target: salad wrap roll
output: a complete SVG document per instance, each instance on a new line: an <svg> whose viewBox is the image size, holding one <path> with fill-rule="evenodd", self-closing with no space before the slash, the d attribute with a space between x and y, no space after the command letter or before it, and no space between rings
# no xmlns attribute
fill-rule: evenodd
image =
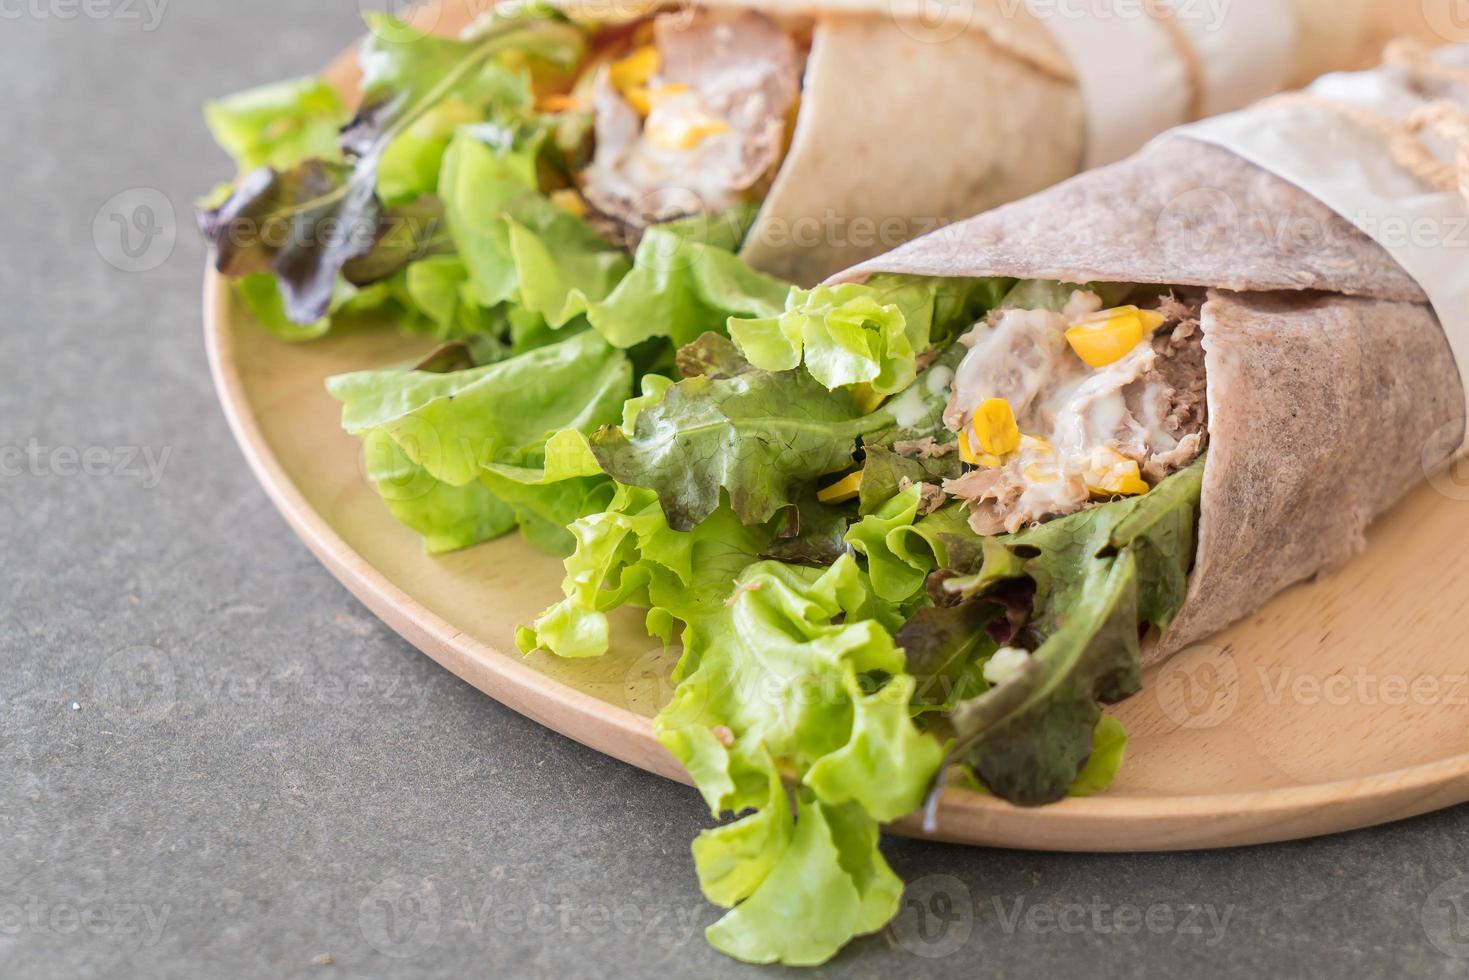
<svg viewBox="0 0 1469 980"><path fill-rule="evenodd" d="M1451 345L1423 287L1379 244L1310 193L1221 147L1181 133L1161 137L1135 157L898 249L836 277L854 283L881 273L963 278L998 276L1077 283L1144 284L1198 288L1208 423L1196 555L1186 601L1169 628L1144 646L1144 664L1157 662L1256 610L1276 592L1338 565L1362 548L1368 524L1460 448L1464 440L1465 390ZM1469 89L1439 85L1436 95L1469 105ZM1419 83L1405 78L1390 83L1414 91ZM1442 57L1465 61L1463 50Z"/></svg>
<svg viewBox="0 0 1469 980"><path fill-rule="evenodd" d="M1071 10L1008 0L967 0L933 18L922 4L905 0L716 0L672 6L555 0L554 6L603 37L626 37L625 25L650 21L660 26L649 40L666 70L654 83L713 87L717 111L721 85L761 66L785 72L772 87L800 87L772 98L761 122L785 128L762 149L729 149L751 127L735 125L733 134L704 138L698 153L662 153L652 162L606 151L580 182L591 204L637 230L650 222L729 207L737 197L758 202L761 210L744 239L741 256L760 270L805 286L940 226L1044 189L1092 164L1122 157L1157 132L1193 117L1235 109L1325 70L1361 66L1375 52L1388 26L1426 34L1428 25L1402 15L1395 0L1296 0L1231 4L1208 16L1202 6L1151 14L1130 3L1107 16L1077 18ZM593 99L598 138L616 142L639 136L625 86L602 86ZM443 0L413 13L421 28L447 37L473 27L487 9L483 0ZM1128 50L1125 73L1096 53L1116 43ZM746 156L744 170L720 173L727 151ZM775 31L794 38L797 50L783 50ZM351 83L355 71L349 61L336 74ZM698 127L676 122L686 141Z"/></svg>

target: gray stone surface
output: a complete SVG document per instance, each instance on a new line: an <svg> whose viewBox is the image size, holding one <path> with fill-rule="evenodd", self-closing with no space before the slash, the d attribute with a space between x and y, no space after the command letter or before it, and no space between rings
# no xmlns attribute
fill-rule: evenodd
<svg viewBox="0 0 1469 980"><path fill-rule="evenodd" d="M0 442L7 467L0 493L0 978L326 977L756 975L708 950L698 932L716 913L699 898L686 847L706 818L691 792L607 759L540 728L459 683L371 618L296 542L250 477L213 402L200 338L198 293L203 253L190 228L190 201L226 169L199 121L202 99L319 66L355 31L357 4L139 0L8 0L0 5L0 297ZM886 850L929 918L909 907L894 934L858 941L825 971L834 976L1466 976L1469 959L1445 954L1454 939L1442 886L1469 872L1469 810L1459 809L1389 827L1310 842L1216 853L1122 856L1011 853L891 841ZM125 243L109 215L133 216L146 203L167 235ZM1469 902L1456 935L1469 941Z"/></svg>

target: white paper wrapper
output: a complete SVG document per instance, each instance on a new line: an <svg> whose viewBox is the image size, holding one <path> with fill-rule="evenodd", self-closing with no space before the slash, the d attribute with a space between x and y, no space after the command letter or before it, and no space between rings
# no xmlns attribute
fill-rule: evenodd
<svg viewBox="0 0 1469 980"><path fill-rule="evenodd" d="M1408 173L1393 156L1387 138L1327 107L1286 102L1269 104L1184 127L1182 134L1222 147L1308 192L1383 247L1424 289L1440 321L1462 378L1469 379L1469 203L1458 193L1437 191ZM1307 90L1313 95L1337 103L1349 103L1401 122L1441 92L1420 92L1404 74L1385 71L1325 75ZM1469 61L1469 53L1462 48L1439 52L1443 60ZM1428 142L1448 161L1453 152L1430 138Z"/></svg>
<svg viewBox="0 0 1469 980"><path fill-rule="evenodd" d="M1116 162L1136 151L1157 133L1189 121L1192 92L1189 63L1172 31L1149 12L1145 0L1024 0L1030 14L1045 25L1067 55L1078 78L1088 125L1086 164L1088 168ZM1198 115L1207 116L1242 107L1285 87L1297 55L1297 24L1293 4L1277 0L1172 0L1171 22L1186 39L1203 74Z"/></svg>

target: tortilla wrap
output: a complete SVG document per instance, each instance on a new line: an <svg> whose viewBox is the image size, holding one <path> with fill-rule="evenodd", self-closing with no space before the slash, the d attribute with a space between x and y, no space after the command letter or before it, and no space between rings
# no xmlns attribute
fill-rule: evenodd
<svg viewBox="0 0 1469 980"><path fill-rule="evenodd" d="M960 0L956 13L946 5L937 27L924 0L708 0L708 6L757 9L777 16L814 17L813 46L805 75L801 109L789 148L742 253L754 266L805 286L935 228L1041 190L1082 170L1087 129L1075 73L1044 22L1030 15L1023 0ZM1365 64L1378 51L1390 18L1394 29L1429 35L1430 25L1422 15L1404 24L1399 0L1290 0L1297 17L1295 77ZM435 33L455 34L492 6L491 0L448 0L414 12L414 22ZM604 21L633 19L659 8L654 3L556 0L561 9Z"/></svg>
<svg viewBox="0 0 1469 980"><path fill-rule="evenodd" d="M1252 612L1280 590L1339 564L1363 547L1365 527L1463 444L1466 393L1448 341L1421 288L1384 249L1307 193L1219 147L1169 134L1125 162L1082 175L1046 192L921 239L835 277L839 281L861 281L877 271L951 277L999 276L1081 282L1156 283L1209 288L1202 318L1210 422L1196 561L1185 606L1167 633L1145 648L1144 664L1155 663Z"/></svg>

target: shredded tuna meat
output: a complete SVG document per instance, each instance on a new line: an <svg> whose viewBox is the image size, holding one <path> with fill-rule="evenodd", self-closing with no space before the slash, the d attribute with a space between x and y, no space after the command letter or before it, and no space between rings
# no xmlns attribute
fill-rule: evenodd
<svg viewBox="0 0 1469 980"><path fill-rule="evenodd" d="M1098 491L1099 476L1133 463L1150 486L1194 460L1207 442L1206 382L1199 315L1203 296L1193 293L1165 297L1156 307L1166 320L1153 336L1116 361L1098 369L1088 368L1070 349L1063 334L1070 320L1101 308L1094 294L1077 290L1063 315L1044 310L997 310L963 339L971 349L957 371L944 422L958 432L971 423L973 407L988 398L1006 398L1026 439L1001 465L980 467L943 484L944 491L965 502L975 532L987 535L1016 532L1027 525L1073 512L1109 495Z"/></svg>
<svg viewBox="0 0 1469 980"><path fill-rule="evenodd" d="M645 121L613 85L609 68L602 68L594 84L595 148L593 160L583 176L582 191L609 237L633 243L647 226L685 216L723 212L737 205L773 175L785 148L787 120L799 94L804 55L790 35L770 18L756 12L702 10L664 14L654 18L654 40L661 66L652 85L662 91ZM716 129L685 147L659 134L684 131L692 123L712 123Z"/></svg>
<svg viewBox="0 0 1469 980"><path fill-rule="evenodd" d="M903 440L893 443L893 451L904 456L926 459L943 458L957 451L957 443L953 442L939 444L931 435L915 440Z"/></svg>

